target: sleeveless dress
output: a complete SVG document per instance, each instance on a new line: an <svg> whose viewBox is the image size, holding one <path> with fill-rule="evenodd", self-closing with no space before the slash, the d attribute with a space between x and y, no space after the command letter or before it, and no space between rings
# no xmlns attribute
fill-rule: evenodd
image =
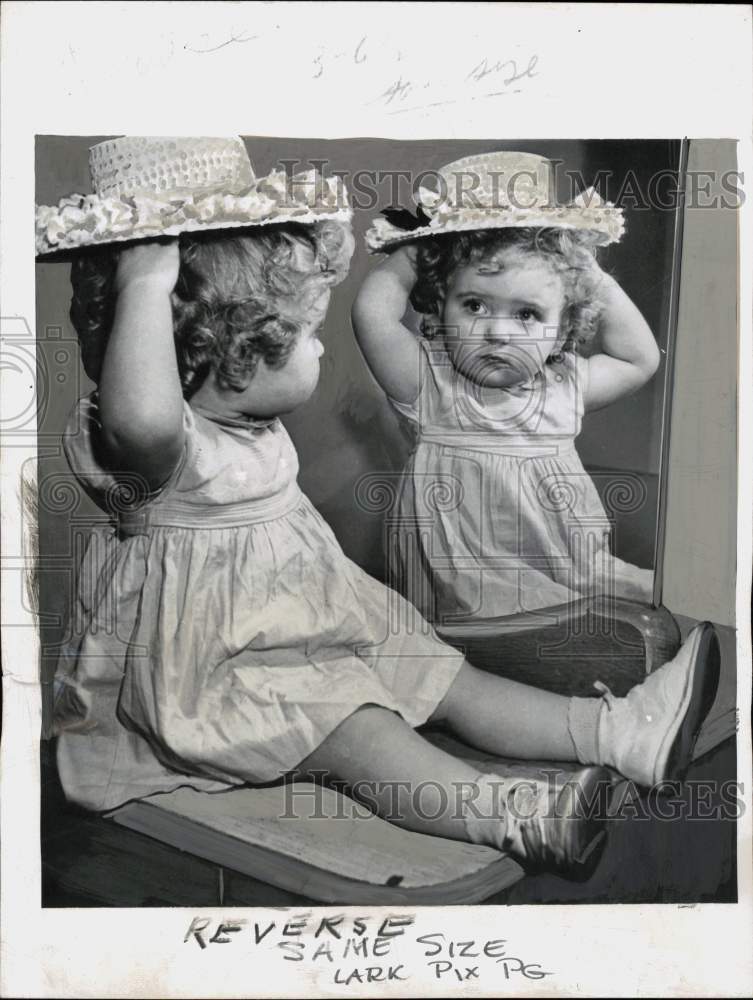
<svg viewBox="0 0 753 1000"><path fill-rule="evenodd" d="M391 522L390 573L393 584L429 619L436 623L498 617L550 607L601 592L646 602L651 600L653 573L612 557L609 547L610 523L595 487L575 448L584 410L583 387L587 372L585 359L569 352L546 364L531 382L503 389L488 389L474 384L455 369L442 341L421 340L421 389L413 406L391 400L393 407L412 424L416 445L405 469Z"/></svg>
<svg viewBox="0 0 753 1000"><path fill-rule="evenodd" d="M65 453L77 479L110 519L93 525L79 575L75 612L57 672L55 722L59 771L67 796L87 808L107 811L129 800L187 785L206 791L275 780L294 768L358 707L370 703L397 712L413 727L426 722L450 686L464 660L460 653L445 645L405 601L347 559L327 524L297 486L298 457L283 424L226 420L186 404L184 457L165 487L136 504L133 480L108 474L98 460L98 407L94 394L78 402L64 436Z"/></svg>

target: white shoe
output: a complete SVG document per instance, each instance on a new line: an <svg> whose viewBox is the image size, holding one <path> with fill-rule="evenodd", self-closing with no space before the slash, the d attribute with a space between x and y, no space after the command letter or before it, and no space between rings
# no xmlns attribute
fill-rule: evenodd
<svg viewBox="0 0 753 1000"><path fill-rule="evenodd" d="M718 685L720 666L719 644L713 625L705 621L693 629L675 657L653 672L623 698L617 698L599 681L595 686L604 694L604 703L598 720L597 743L600 764L612 767L625 777L645 786L651 786L667 780L681 780L689 767L698 732L713 703Z"/></svg>
<svg viewBox="0 0 753 1000"><path fill-rule="evenodd" d="M537 778L504 778L491 774L478 776L477 785L482 792L476 804L480 815L465 813L466 830L472 842L490 845L506 852L530 869L552 871L572 879L588 878L597 865L606 842L607 805L605 797L610 788L609 771L600 767L587 767L576 772L550 773L548 781Z"/></svg>

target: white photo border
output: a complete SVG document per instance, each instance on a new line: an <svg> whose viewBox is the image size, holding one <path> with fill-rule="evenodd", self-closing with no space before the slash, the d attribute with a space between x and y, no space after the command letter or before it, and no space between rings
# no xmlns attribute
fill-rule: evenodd
<svg viewBox="0 0 753 1000"><path fill-rule="evenodd" d="M747 5L479 4L28 3L11 0L4 5L2 29L2 335L34 322L34 135L161 134L411 138L644 138L678 136L739 139L739 169L753 178L751 12ZM18 606L18 588L4 587L1 594L3 627L2 854L2 995L23 997L128 996L204 997L353 995L353 988L332 984L328 967L280 961L278 955L241 944L203 950L183 941L193 916L268 922L281 916L277 910L58 910L41 908L39 774L40 695L38 681L38 641L31 614ZM375 984L358 996L494 996L506 987L512 995L748 996L753 988L751 867L750 720L743 708L738 739L738 779L745 781L745 813L738 825L738 903L686 907L641 905L447 908L416 912L417 933L443 932L450 938L484 940L507 939L512 952L557 972L548 980L457 984L453 989L417 972L409 980ZM751 437L753 198L740 209L740 349L737 609L739 705L751 704L750 595L752 517ZM25 559L19 480L22 465L35 456L35 442L6 435L1 443L3 571L13 572ZM393 961L419 969L404 939L396 942ZM363 909L377 918L410 911ZM498 92L479 88L493 76ZM3 417L15 403L5 398Z"/></svg>

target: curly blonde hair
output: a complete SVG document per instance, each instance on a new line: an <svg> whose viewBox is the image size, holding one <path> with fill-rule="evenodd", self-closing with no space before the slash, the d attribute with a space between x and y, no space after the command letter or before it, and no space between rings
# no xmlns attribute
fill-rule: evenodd
<svg viewBox="0 0 753 1000"><path fill-rule="evenodd" d="M341 282L346 276L354 245L350 226L327 219L310 227L297 224L269 225L240 235L216 234L184 234L179 238L180 270L172 298L175 345L183 393L188 400L213 368L221 387L241 391L251 382L261 358L272 369L284 366L305 323L305 309L325 288ZM73 262L71 277L73 293L70 315L79 339L85 373L97 383L112 322L116 304L115 280L119 251L115 246L83 252Z"/></svg>
<svg viewBox="0 0 753 1000"><path fill-rule="evenodd" d="M565 303L560 322L560 344L549 360L555 361L564 351L576 351L590 342L595 335L600 308L597 297L598 273L594 267L597 242L591 233L557 228L535 228L521 227L442 234L415 242L417 279L410 297L412 307L425 316L438 316L441 312L444 295L452 275L457 269L472 263L488 264L496 254L510 249L546 260L561 278L565 297ZM431 322L424 322L422 328L423 335L431 339L436 328Z"/></svg>

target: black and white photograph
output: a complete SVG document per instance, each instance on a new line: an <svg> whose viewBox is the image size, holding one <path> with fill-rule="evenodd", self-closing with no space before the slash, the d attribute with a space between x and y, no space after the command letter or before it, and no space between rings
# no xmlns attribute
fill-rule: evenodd
<svg viewBox="0 0 753 1000"><path fill-rule="evenodd" d="M547 58L525 47L497 60L470 44L454 72L476 117L463 136L447 81L408 75L407 47L377 46L348 3L333 5L346 29L299 61L292 102L315 103L317 82L337 72L329 92L380 58L388 65L374 99L386 121L422 122L415 134L352 128L272 129L250 111L176 118L176 128L129 127L138 116L89 117L84 127L33 126L23 166L33 174L33 202L23 214L33 312L16 308L3 282L3 474L15 507L3 524L4 786L18 717L16 654L35 683L25 758L34 773L33 905L49 928L68 915L102 931L121 914L152 934L177 970L112 981L103 961L117 941L103 937L96 978L47 979L46 991L13 995L222 996L305 995L598 995L574 955L593 938L636 921L724 912L744 940L750 921L750 622L741 585L750 597L749 440L742 428L741 329L750 327L740 244L750 137L674 128L516 130L494 109L539 86ZM602 983L608 995L745 996L751 956L738 953L717 995L711 966L696 952L705 980L676 978L695 931L683 930L675 953L657 942L627 986ZM258 52L255 10L275 41L312 5L249 5L215 31L206 4L156 5L206 18L207 31L183 43L182 58ZM534 937L539 925L555 936L561 914L562 942L580 936L563 979L560 954ZM405 4L411 25L462 5ZM532 5L466 5L497 24L505 9ZM264 977L237 985L243 962ZM52 5L11 4L15 16Z"/></svg>
<svg viewBox="0 0 753 1000"><path fill-rule="evenodd" d="M722 626L679 620L664 606L657 552L664 543L666 471L681 245L679 218L690 142L399 142L126 137L37 139L38 186L79 165L78 192L90 170L93 192L37 208L39 344L54 374L39 483L40 605L50 722L44 773L44 900L47 905L221 905L220 884L236 903L399 903L735 900L735 643L729 642L720 692ZM687 775L719 782L718 822L694 825ZM739 174L730 162L726 198L738 198Z"/></svg>

